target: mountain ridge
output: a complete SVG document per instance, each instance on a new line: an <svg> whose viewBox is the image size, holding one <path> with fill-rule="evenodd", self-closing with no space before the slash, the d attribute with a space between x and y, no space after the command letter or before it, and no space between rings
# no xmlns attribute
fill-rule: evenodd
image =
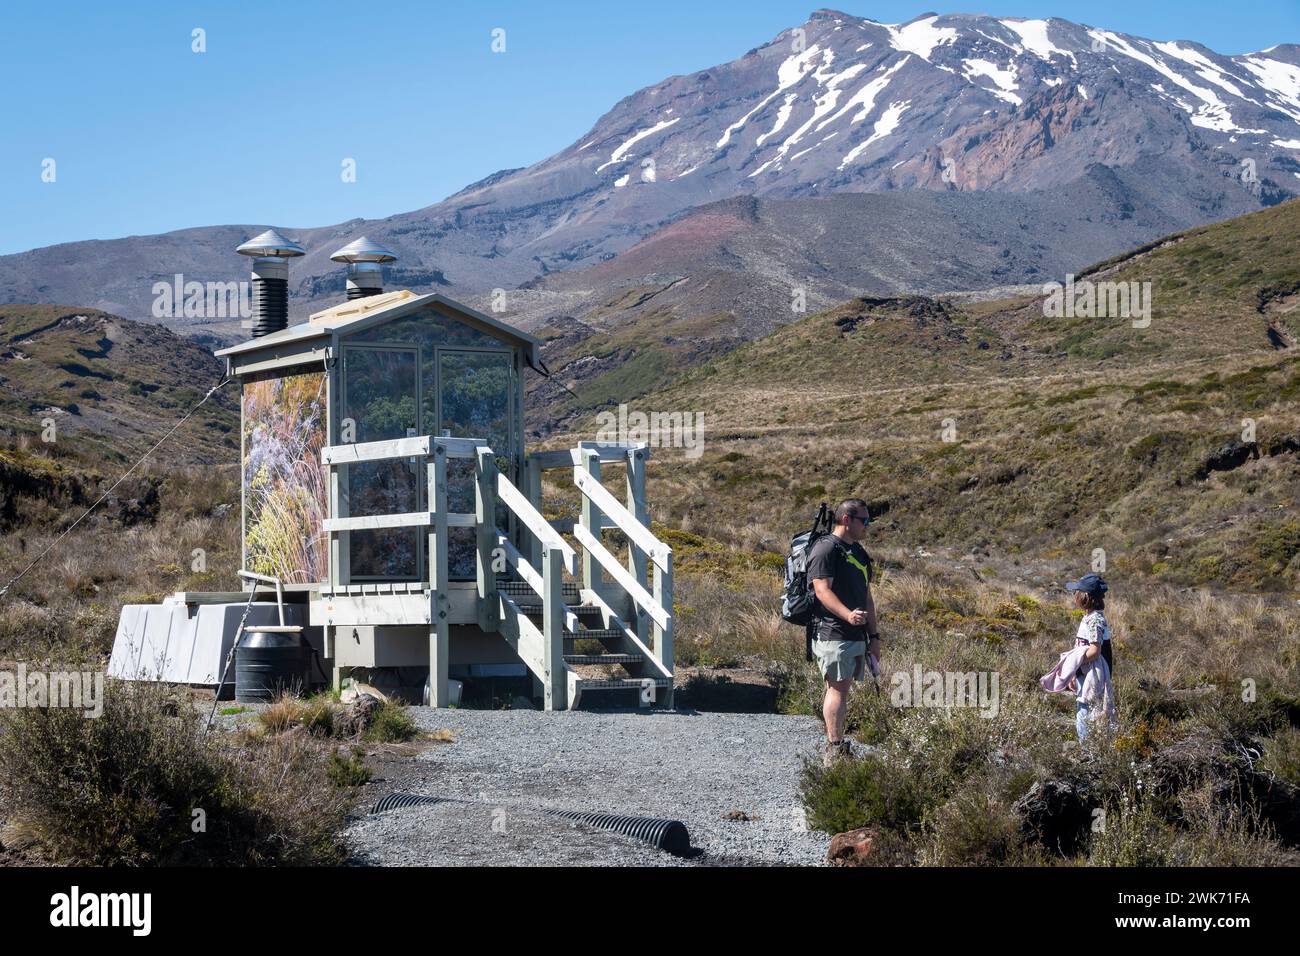
<svg viewBox="0 0 1300 956"><path fill-rule="evenodd" d="M343 294L343 274L328 254L364 233L399 252L388 285L448 291L461 297L543 281L549 275L614 259L690 209L733 196L787 199L852 192L940 191L1007 194L1073 188L1097 162L1114 170L1146 168L1170 183L1169 199L1152 199L1175 219L1138 240L1277 203L1300 188L1300 49L1290 44L1229 58L1187 41L1153 41L1064 21L929 14L895 26L821 9L805 22L731 62L669 78L623 97L569 146L530 167L499 170L429 207L385 217L289 231L310 250L290 268L291 310L300 317L322 299ZM195 227L160 235L66 244L0 257L0 301L77 301L136 319L150 319L151 284L181 272L200 281L231 281L247 276L232 248L264 225ZM238 326L209 324L180 330L234 338ZM1254 178L1243 182L1245 159Z"/></svg>

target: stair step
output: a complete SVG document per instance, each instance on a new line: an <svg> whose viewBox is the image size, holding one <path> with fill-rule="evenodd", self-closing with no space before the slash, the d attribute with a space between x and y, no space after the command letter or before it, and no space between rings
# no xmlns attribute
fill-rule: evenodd
<svg viewBox="0 0 1300 956"><path fill-rule="evenodd" d="M594 629L588 628L575 632L566 631L563 636L565 641L571 641L581 639L587 639L600 641L617 639L625 636L621 630L613 629Z"/></svg>
<svg viewBox="0 0 1300 956"><path fill-rule="evenodd" d="M603 624L603 613L600 608L593 605L573 604L566 604L566 606L585 626L588 621L593 621ZM516 602L520 610L526 615L537 616L543 614L543 605L539 603L522 603Z"/></svg>
<svg viewBox="0 0 1300 956"><path fill-rule="evenodd" d="M645 662L645 658L639 654L608 653L604 654L575 654L565 653L564 657L565 663L577 665L599 665L603 664L614 665L640 664Z"/></svg>
<svg viewBox="0 0 1300 956"><path fill-rule="evenodd" d="M521 599L533 603L539 602L539 598L536 592L527 581L515 580L497 579L497 592L509 597L517 603L521 603ZM562 594L566 603L577 603L581 601L579 585L575 582L563 582L562 587Z"/></svg>
<svg viewBox="0 0 1300 956"><path fill-rule="evenodd" d="M640 690L646 681L652 680L657 688L667 688L671 686L673 681L669 678L659 677L657 678L620 678L594 679L580 678L577 682L582 692L608 690Z"/></svg>

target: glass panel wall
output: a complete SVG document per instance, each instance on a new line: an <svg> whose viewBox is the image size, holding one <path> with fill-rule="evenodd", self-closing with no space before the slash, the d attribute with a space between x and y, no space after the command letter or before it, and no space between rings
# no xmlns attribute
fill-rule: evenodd
<svg viewBox="0 0 1300 956"><path fill-rule="evenodd" d="M418 434L482 438L498 453L498 466L517 484L522 424L516 421L515 345L429 306L422 311L349 334L342 339L346 353L355 345L382 346L406 345L418 352ZM449 511L472 513L475 509L473 462L453 459L449 463ZM475 536L472 528L449 530L449 568L451 579L472 579L475 575ZM410 420L409 411L394 417L390 409L381 408L381 419L394 429ZM504 528L505 514L499 509L498 523ZM354 575L360 573L357 564L352 565ZM380 437L402 437L384 432Z"/></svg>
<svg viewBox="0 0 1300 956"><path fill-rule="evenodd" d="M357 443L395 439L420 434L419 398L420 366L418 349L407 347L348 346L343 351L343 403L339 434L345 441L349 435ZM419 510L423 477L417 459L359 463L349 466L348 515L353 516L406 513ZM351 532L351 573L353 578L412 579L419 578L420 528L399 528Z"/></svg>
<svg viewBox="0 0 1300 956"><path fill-rule="evenodd" d="M510 475L511 413L513 358L511 353L439 350L441 432L453 437L483 438L497 453L497 467ZM454 512L475 510L474 462L465 460L451 460L449 464L449 509ZM475 576L476 541L473 529L460 528L449 531L449 573L454 578ZM498 506L497 525L506 530L506 509Z"/></svg>

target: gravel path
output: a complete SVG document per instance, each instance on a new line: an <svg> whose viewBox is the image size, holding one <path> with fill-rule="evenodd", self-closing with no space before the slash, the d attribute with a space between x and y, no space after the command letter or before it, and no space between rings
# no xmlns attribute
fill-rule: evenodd
<svg viewBox="0 0 1300 956"><path fill-rule="evenodd" d="M678 712L568 712L437 710L416 707L409 711L423 730L451 730L456 742L432 746L387 776L381 789L472 799L473 803L450 802L362 815L344 833L359 865L818 865L824 860L829 836L805 829L797 787L802 757L816 753L821 731L816 719L776 715ZM682 861L632 839L536 813L538 807L673 818L685 823L698 856ZM737 810L750 819L727 818Z"/></svg>

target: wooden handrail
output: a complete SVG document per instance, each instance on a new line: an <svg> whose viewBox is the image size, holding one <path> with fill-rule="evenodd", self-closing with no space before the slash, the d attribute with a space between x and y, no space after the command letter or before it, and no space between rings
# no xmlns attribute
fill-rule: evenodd
<svg viewBox="0 0 1300 956"><path fill-rule="evenodd" d="M322 521L322 529L326 532L339 532L429 526L432 522L431 512L411 512L409 513L372 515L340 518L327 518Z"/></svg>
<svg viewBox="0 0 1300 956"><path fill-rule="evenodd" d="M447 458L474 458L482 443L478 439L431 436L426 435L361 443L349 443L327 446L321 449L321 462L326 465L342 465L365 462L417 457L429 457L436 445L444 446Z"/></svg>
<svg viewBox="0 0 1300 956"><path fill-rule="evenodd" d="M650 448L645 443L589 442L579 442L579 448L532 452L527 457L541 470L550 470L570 467L576 464L581 464L586 455L594 451L601 462L615 464L625 462L629 454L639 452L648 457Z"/></svg>
<svg viewBox="0 0 1300 956"><path fill-rule="evenodd" d="M497 546L501 548L509 564L515 568L523 580L528 583L539 597L544 598L545 594L543 577L523 555L505 533L495 528Z"/></svg>
<svg viewBox="0 0 1300 956"><path fill-rule="evenodd" d="M499 472L497 480L497 496L520 520L529 531L543 541L544 545L560 551L565 569L571 574L576 573L577 555L571 546L551 527L549 523L514 485L505 474Z"/></svg>
<svg viewBox="0 0 1300 956"><path fill-rule="evenodd" d="M340 532L428 526L435 520L436 512L430 511L322 519L322 530L326 532ZM477 526L476 514L451 512L446 515L448 527L472 528Z"/></svg>
<svg viewBox="0 0 1300 956"><path fill-rule="evenodd" d="M340 465L409 457L427 457L430 452L430 440L429 435L396 439L359 443L349 443L327 446L321 449L321 460L324 465Z"/></svg>
<svg viewBox="0 0 1300 956"><path fill-rule="evenodd" d="M662 627L668 628L670 619L670 612L660 605L655 599L609 551L602 546L588 530L580 525L574 528L574 536L587 550L654 621Z"/></svg>
<svg viewBox="0 0 1300 956"><path fill-rule="evenodd" d="M623 504L598 481L581 469L575 469L574 480L578 488L593 501L605 516L612 519L620 529L661 569L667 567L672 550L630 513Z"/></svg>

